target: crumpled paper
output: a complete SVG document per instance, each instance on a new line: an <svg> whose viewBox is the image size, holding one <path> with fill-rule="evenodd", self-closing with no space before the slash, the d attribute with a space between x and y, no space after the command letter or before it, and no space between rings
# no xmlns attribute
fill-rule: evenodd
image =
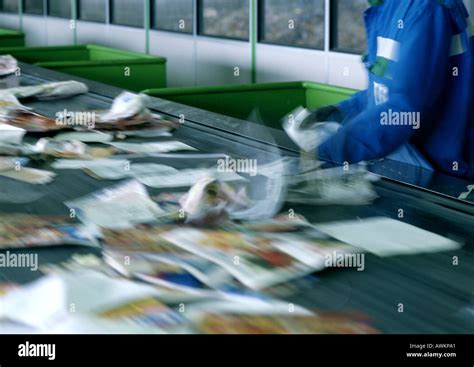
<svg viewBox="0 0 474 367"><path fill-rule="evenodd" d="M251 203L246 194L244 185L237 189L226 183L222 182L215 178L211 177L202 177L180 201L181 206L186 214L186 222L198 225L216 225L227 220L232 213L249 207Z"/></svg>
<svg viewBox="0 0 474 367"><path fill-rule="evenodd" d="M25 86L1 90L0 95L10 94L20 99L27 98L35 98L44 100L53 99L68 98L73 96L87 93L89 89L84 83L70 80L72 81L67 81L48 83L31 86Z"/></svg>
<svg viewBox="0 0 474 367"><path fill-rule="evenodd" d="M0 76L6 76L15 73L18 67L16 59L10 55L1 55L0 58Z"/></svg>
<svg viewBox="0 0 474 367"><path fill-rule="evenodd" d="M106 129L119 130L125 130L134 127L146 128L156 134L157 130L161 132L168 132L178 127L178 123L168 118L164 118L163 116L151 113L146 106L149 97L143 94L135 94L128 92L124 92L115 98L110 110L105 112L99 112L98 121L95 127L100 130Z"/></svg>

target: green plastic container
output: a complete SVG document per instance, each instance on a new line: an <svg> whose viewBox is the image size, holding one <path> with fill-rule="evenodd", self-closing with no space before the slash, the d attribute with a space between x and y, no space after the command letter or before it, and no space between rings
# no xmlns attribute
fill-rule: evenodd
<svg viewBox="0 0 474 367"><path fill-rule="evenodd" d="M142 92L146 94L179 103L240 119L264 124L270 127L281 129L281 119L298 106L314 109L324 106L334 104L350 97L357 90L310 82L285 82L277 83L199 87L174 88L162 89L150 89Z"/></svg>
<svg viewBox="0 0 474 367"><path fill-rule="evenodd" d="M28 48L0 48L0 54L10 54L21 61L54 70L138 92L144 89L152 87L166 88L166 62L165 58L94 45L78 45L73 46L34 47Z"/></svg>
<svg viewBox="0 0 474 367"><path fill-rule="evenodd" d="M0 47L23 47L25 44L25 35L24 33L13 30L8 29L0 28Z"/></svg>

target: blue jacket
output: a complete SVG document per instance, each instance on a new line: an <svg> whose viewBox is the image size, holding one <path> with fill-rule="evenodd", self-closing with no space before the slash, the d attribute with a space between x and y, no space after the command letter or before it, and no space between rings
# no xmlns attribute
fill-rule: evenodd
<svg viewBox="0 0 474 367"><path fill-rule="evenodd" d="M468 178L474 177L474 29L462 0L370 0L372 6L364 13L368 42L368 54L365 61L369 74L369 88L357 94L338 105L346 117L340 130L320 147L318 153L321 158L340 164L344 162L353 163L386 157L404 144L412 144L431 164L436 170Z"/></svg>

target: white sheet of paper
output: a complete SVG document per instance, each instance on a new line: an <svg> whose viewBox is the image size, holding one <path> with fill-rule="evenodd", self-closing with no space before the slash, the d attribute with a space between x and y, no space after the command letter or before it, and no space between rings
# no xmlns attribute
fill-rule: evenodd
<svg viewBox="0 0 474 367"><path fill-rule="evenodd" d="M110 166L108 165L95 166L87 167L88 170L96 176L106 180L117 180L129 177L131 178L135 177L154 176L169 175L178 172L178 170L169 166L159 164L147 163L135 164L121 166L121 167L115 164Z"/></svg>
<svg viewBox="0 0 474 367"><path fill-rule="evenodd" d="M15 289L5 295L1 300L2 307L0 307L0 320L5 321L5 320L18 323L30 327L42 329L52 325L67 314L66 288L64 284L59 278L52 276L42 278L25 286Z"/></svg>
<svg viewBox="0 0 474 367"><path fill-rule="evenodd" d="M57 169L93 169L102 167L106 167L111 168L120 169L127 166L127 165L131 165L131 162L127 160L109 159L83 160L62 159L58 159L52 164L52 168Z"/></svg>
<svg viewBox="0 0 474 367"><path fill-rule="evenodd" d="M179 151L195 151L196 149L188 145L181 142L175 141L163 141L165 142L142 143L113 142L109 144L117 149L133 153L147 154L172 152Z"/></svg>
<svg viewBox="0 0 474 367"><path fill-rule="evenodd" d="M324 233L350 245L360 248L379 256L384 257L400 255L405 255L453 250L460 248L460 244L454 241L406 223L388 218L380 217L376 217L355 221L334 222L327 224L315 224L314 227Z"/></svg>
<svg viewBox="0 0 474 367"><path fill-rule="evenodd" d="M74 315L91 315L105 308L135 300L159 295L158 291L151 286L123 279L112 278L95 271L79 271L45 276L25 286L11 291L1 298L2 304L0 311L0 321L16 322L24 326L29 326L39 330L48 331L54 330L63 332L70 328L79 326L71 318L70 306L74 304ZM69 320L67 329L60 326L63 322ZM103 320L104 326L110 325L107 320ZM73 328L71 332L78 331Z"/></svg>
<svg viewBox="0 0 474 367"><path fill-rule="evenodd" d="M102 132L92 131L82 132L78 131L76 132L72 132L62 133L55 136L54 140L59 142L70 141L78 141L86 143L102 143L109 142L113 140L113 135L106 133Z"/></svg>
<svg viewBox="0 0 474 367"><path fill-rule="evenodd" d="M31 184L36 184L43 185L51 183L56 175L54 172L43 170L41 170L30 168L23 167L19 170L14 170L4 171L0 172L0 176Z"/></svg>
<svg viewBox="0 0 474 367"><path fill-rule="evenodd" d="M143 130L130 130L122 131L118 134L129 137L142 137L146 138L161 137L172 137L172 135L168 130L164 129L145 129Z"/></svg>
<svg viewBox="0 0 474 367"><path fill-rule="evenodd" d="M26 130L6 124L2 123L0 123L0 142L8 144L22 144L24 135L26 134Z"/></svg>

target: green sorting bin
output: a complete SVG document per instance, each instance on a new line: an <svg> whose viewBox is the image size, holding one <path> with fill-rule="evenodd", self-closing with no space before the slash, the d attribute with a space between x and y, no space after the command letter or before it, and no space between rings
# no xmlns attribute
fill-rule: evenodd
<svg viewBox="0 0 474 367"><path fill-rule="evenodd" d="M13 30L8 29L0 28L0 47L23 47L25 44L25 35L24 33Z"/></svg>
<svg viewBox="0 0 474 367"><path fill-rule="evenodd" d="M117 49L101 46L88 44L87 45L16 48L0 48L0 54L11 54L20 61L33 64L42 67L93 80L138 92L146 88L155 87L162 88L166 87L166 58L154 56Z"/></svg>
<svg viewBox="0 0 474 367"><path fill-rule="evenodd" d="M143 91L143 93L175 102L195 107L240 119L264 124L274 128L281 128L281 119L297 107L301 106L313 109L339 102L350 97L357 90L311 82L283 82L275 83L202 87L171 88L165 89L151 89Z"/></svg>

